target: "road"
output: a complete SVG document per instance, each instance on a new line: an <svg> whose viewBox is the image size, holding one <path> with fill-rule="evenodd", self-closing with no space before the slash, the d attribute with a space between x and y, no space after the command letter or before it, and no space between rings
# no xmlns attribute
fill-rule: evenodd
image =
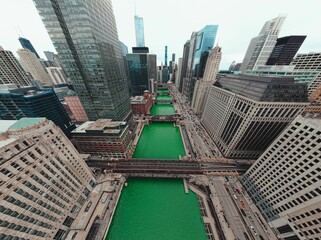
<svg viewBox="0 0 321 240"><path fill-rule="evenodd" d="M231 195L228 193L224 186L225 182L224 183L224 178L220 177L213 177L210 182L214 187L217 195L220 200L220 205L221 203L227 221L235 236L239 237L241 239L245 238L244 237L244 232L248 233L247 227L244 224L240 215L238 211L235 207L235 205Z"/></svg>
<svg viewBox="0 0 321 240"><path fill-rule="evenodd" d="M174 85L171 89L176 102L179 106L179 110L181 113L185 123L187 131L188 131L193 150L197 155L197 157L201 158L210 157L221 157L222 155L202 125L200 124L199 119L193 112L187 101L187 98L179 92Z"/></svg>

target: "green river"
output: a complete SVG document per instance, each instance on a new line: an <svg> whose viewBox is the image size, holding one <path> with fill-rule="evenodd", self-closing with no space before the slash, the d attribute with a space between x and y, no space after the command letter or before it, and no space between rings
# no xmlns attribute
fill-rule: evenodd
<svg viewBox="0 0 321 240"><path fill-rule="evenodd" d="M127 180L128 186L123 188L106 240L207 240L196 196L191 190L187 195L184 191L183 181L180 179L164 179L132 178ZM174 123L152 123L149 125L145 126L137 145L133 157L138 158L179 159L179 155L184 156L185 152L180 132L178 127L174 127ZM174 109L172 105L168 104L156 104L152 110L152 114L159 115L174 114Z"/></svg>
<svg viewBox="0 0 321 240"><path fill-rule="evenodd" d="M162 104L156 104L152 107L151 112L150 110L151 115L164 115L162 116L169 115L173 115L175 114L175 110L172 104L164 104L160 103Z"/></svg>

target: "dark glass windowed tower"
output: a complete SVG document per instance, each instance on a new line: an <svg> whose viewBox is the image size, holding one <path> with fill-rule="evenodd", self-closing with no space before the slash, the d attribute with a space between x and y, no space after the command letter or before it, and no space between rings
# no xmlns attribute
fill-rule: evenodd
<svg viewBox="0 0 321 240"><path fill-rule="evenodd" d="M37 9L56 49L61 59L62 65L68 76L71 80L76 91L90 120L95 120L101 118L110 118L116 120L122 120L126 118L130 112L129 96L124 63L122 57L111 0L79 0L75 1L65 0L50 0L46 1L40 0L34 0Z"/></svg>

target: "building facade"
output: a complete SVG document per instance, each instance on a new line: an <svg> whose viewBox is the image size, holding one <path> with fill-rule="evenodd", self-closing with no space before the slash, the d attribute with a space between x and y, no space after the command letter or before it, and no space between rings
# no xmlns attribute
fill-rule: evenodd
<svg viewBox="0 0 321 240"><path fill-rule="evenodd" d="M266 61L266 65L289 65L293 59L304 41L306 37L307 36L303 36L293 35L292 36L282 37L283 38L278 38L275 46L267 62Z"/></svg>
<svg viewBox="0 0 321 240"><path fill-rule="evenodd" d="M321 82L321 77L320 73L321 73L320 69L295 69L295 65L291 65L285 66L286 65L279 66L275 65L273 66L269 65L271 66L260 66L255 70L248 70L244 73L252 75L269 76L275 76L273 77L284 76L293 77L296 83L303 83L307 84L308 88L307 87L308 95L311 95L314 90L318 85L319 82Z"/></svg>
<svg viewBox="0 0 321 240"><path fill-rule="evenodd" d="M83 124L77 128L72 132L72 138L74 143L76 147L80 153L90 154L94 156L100 156L110 158L124 159L129 157L128 155L130 148L132 140L130 131L126 122L117 122L110 119L100 119L94 122L90 121Z"/></svg>
<svg viewBox="0 0 321 240"><path fill-rule="evenodd" d="M190 41L189 40L184 44L183 53L182 66L180 72L180 80L179 91L182 92L183 80L186 76L187 72L187 67L189 56Z"/></svg>
<svg viewBox="0 0 321 240"><path fill-rule="evenodd" d="M134 17L135 28L136 44L137 47L145 47L144 31L144 27L143 18L136 15Z"/></svg>
<svg viewBox="0 0 321 240"><path fill-rule="evenodd" d="M18 120L24 117L45 117L53 122L62 129L63 132L68 135L75 127L64 108L60 102L54 91L50 89L41 91L34 87L33 89L23 88L10 89L0 93L0 119L5 120Z"/></svg>
<svg viewBox="0 0 321 240"><path fill-rule="evenodd" d="M88 121L89 121L88 117L78 97L79 96L67 96L63 98L65 102L66 103L71 114L71 119L72 119L77 123L82 123Z"/></svg>
<svg viewBox="0 0 321 240"><path fill-rule="evenodd" d="M27 49L35 54L37 58L40 58L38 54L32 44L28 39L22 37L18 37L20 38L18 39L20 43L23 48Z"/></svg>
<svg viewBox="0 0 321 240"><path fill-rule="evenodd" d="M67 83L68 82L66 77L62 68L56 67L47 67L46 70L53 84L54 85Z"/></svg>
<svg viewBox="0 0 321 240"><path fill-rule="evenodd" d="M221 47L217 45L216 47L212 49L210 54L209 55L205 69L204 73L203 78L197 81L194 90L193 98L192 99L191 106L193 110L196 115L201 116L204 110L205 105L208 95L209 91L211 87L215 81L217 73L218 73L220 63L222 55Z"/></svg>
<svg viewBox="0 0 321 240"><path fill-rule="evenodd" d="M27 86L31 85L31 79L14 56L12 52L5 50L0 46L0 84L14 84L20 86Z"/></svg>
<svg viewBox="0 0 321 240"><path fill-rule="evenodd" d="M321 239L320 225L321 203L321 183L320 179L321 157L320 145L321 141L321 121L320 114L306 114L295 118L292 122L279 136L251 167L242 178L242 183L253 200L277 234L279 239Z"/></svg>
<svg viewBox="0 0 321 240"><path fill-rule="evenodd" d="M211 88L201 120L205 128L224 156L229 158L250 159L257 159L290 122L299 114L303 111L308 102L305 84L295 84L293 78L273 78L244 75L224 75L219 77Z"/></svg>
<svg viewBox="0 0 321 240"><path fill-rule="evenodd" d="M259 35L253 38L252 39L249 45L246 53L240 68L241 73L247 70L254 70L261 65L265 65L269 58L275 46L278 35L285 20L286 16L280 16L270 20L265 23L260 32Z"/></svg>
<svg viewBox="0 0 321 240"><path fill-rule="evenodd" d="M53 85L53 84L50 77L46 71L44 67L34 53L27 49L19 49L17 52L20 58L20 62L26 72L29 72L32 76L34 80L38 80L41 84L45 86L49 86Z"/></svg>
<svg viewBox="0 0 321 240"><path fill-rule="evenodd" d="M108 118L122 120L128 117L130 113L130 105L125 68L121 53L115 20L111 0L93 1L60 1L52 0L48 1L34 0L37 9L56 49L61 59L62 65L67 75L70 79L81 102L90 120L95 120L101 118Z"/></svg>
<svg viewBox="0 0 321 240"><path fill-rule="evenodd" d="M315 77L315 78L309 85L308 90L309 94L310 94L321 85L321 54L320 52L318 53L298 54L293 60L290 65L295 65L295 66L294 70L299 71L299 70L310 71L316 71L320 73Z"/></svg>
<svg viewBox="0 0 321 240"><path fill-rule="evenodd" d="M36 240L47 239L65 239L70 227L95 184L95 179L88 167L72 144L59 128L45 118L23 118L17 121L1 121L0 142L0 190L1 194L0 199L1 203L0 210L0 239L32 239Z"/></svg>
<svg viewBox="0 0 321 240"><path fill-rule="evenodd" d="M143 95L145 90L147 90L151 91L151 89L149 89L149 80L152 79L156 79L157 75L156 55L154 54L139 54L135 53L133 54L127 54L126 56L128 71L129 75L130 89L131 96L141 96Z"/></svg>
<svg viewBox="0 0 321 240"><path fill-rule="evenodd" d="M136 96L131 98L131 108L133 113L136 114L149 114L151 107L152 109L153 103L152 96L148 91L144 91L144 96Z"/></svg>

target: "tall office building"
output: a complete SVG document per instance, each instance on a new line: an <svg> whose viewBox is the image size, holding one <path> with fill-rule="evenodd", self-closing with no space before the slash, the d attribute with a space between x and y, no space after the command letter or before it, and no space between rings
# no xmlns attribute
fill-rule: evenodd
<svg viewBox="0 0 321 240"><path fill-rule="evenodd" d="M157 79L157 69L156 54L142 54L134 53L132 54L127 54L126 56L128 71L129 75L130 89L131 96L142 96L145 90L149 90L150 93L152 89L149 89L149 85L150 79Z"/></svg>
<svg viewBox="0 0 321 240"><path fill-rule="evenodd" d="M31 87L27 88L14 88L0 91L0 119L5 120L18 120L24 117L45 117L52 121L64 131L64 133L68 135L75 127L71 121L67 113L56 95L52 89L44 90L39 90L35 87Z"/></svg>
<svg viewBox="0 0 321 240"><path fill-rule="evenodd" d="M44 51L44 53L48 61L49 61L56 67L62 68L61 60L60 59L58 55L58 54L55 53L50 51Z"/></svg>
<svg viewBox="0 0 321 240"><path fill-rule="evenodd" d="M168 62L167 64L168 60L168 46L165 46L165 65L167 68L168 64Z"/></svg>
<svg viewBox="0 0 321 240"><path fill-rule="evenodd" d="M32 44L29 40L25 38L19 37L19 39L18 39L21 45L24 49L28 49L29 50L35 54L37 58L40 58L38 54Z"/></svg>
<svg viewBox="0 0 321 240"><path fill-rule="evenodd" d="M122 58L115 20L112 8L111 0L91 1L84 0L74 1L60 1L52 0L46 1L38 0L34 0L37 9L56 49L62 62L63 67L71 81L80 100L90 120L95 120L101 118L110 118L116 120L122 120L130 114L130 103L124 63Z"/></svg>
<svg viewBox="0 0 321 240"><path fill-rule="evenodd" d="M282 131L296 116L302 112L305 106L309 105L305 84L295 84L293 78L287 77L266 77L246 75L218 75L217 80L211 88L202 117L202 122L212 138L224 156L229 158L254 159L258 158Z"/></svg>
<svg viewBox="0 0 321 240"><path fill-rule="evenodd" d="M17 60L14 56L12 52L10 51L4 50L0 45L0 84L14 84L20 86L26 86L31 85L31 80L30 78Z"/></svg>
<svg viewBox="0 0 321 240"><path fill-rule="evenodd" d="M243 185L250 195L267 220L269 224L277 234L278 239L321 239L320 223L321 203L321 177L320 173L321 169L321 152L320 148L321 140L321 121L320 114L313 114L309 113L302 116L298 116L278 137L251 167L242 178Z"/></svg>
<svg viewBox="0 0 321 240"><path fill-rule="evenodd" d="M95 184L95 179L88 167L72 144L59 128L50 121L44 118L23 118L17 121L0 121L0 190L1 194L0 217L0 239L65 239L70 227Z"/></svg>
<svg viewBox="0 0 321 240"><path fill-rule="evenodd" d="M17 52L20 58L20 62L24 69L31 74L34 80L38 80L41 84L46 86L50 86L53 84L50 77L46 71L44 67L34 53L27 49L19 49Z"/></svg>
<svg viewBox="0 0 321 240"><path fill-rule="evenodd" d="M290 36L279 38L278 38L275 46L267 62L266 61L266 65L289 65L295 56L297 52L301 46L306 37L307 36L302 36L292 35L294 36Z"/></svg>
<svg viewBox="0 0 321 240"><path fill-rule="evenodd" d="M197 32L197 38L195 43L196 43L194 51L193 61L192 68L192 76L197 78L200 70L201 57L204 52L209 51L212 49L215 41L218 28L218 25L206 25L204 28Z"/></svg>
<svg viewBox="0 0 321 240"><path fill-rule="evenodd" d="M207 51L211 50L213 47L218 29L218 25L206 25L204 28L197 32L193 32L191 36L190 43L188 58L187 67L187 71L185 80L183 83L184 87L183 88L183 94L188 98L191 103L192 101L195 84L199 75L200 70L201 58L202 54Z"/></svg>
<svg viewBox="0 0 321 240"><path fill-rule="evenodd" d="M128 55L128 48L124 43L120 41L121 51L121 55L125 57L126 55L127 53Z"/></svg>
<svg viewBox="0 0 321 240"><path fill-rule="evenodd" d="M218 73L219 67L221 60L222 54L221 47L217 46L212 49L208 57L207 62L204 73L203 78L199 80L196 82L193 96L191 106L193 110L196 115L201 116L204 110L205 104L211 87L215 81L216 77Z"/></svg>
<svg viewBox="0 0 321 240"><path fill-rule="evenodd" d="M183 58L179 58L178 60L178 64L176 74L175 81L175 85L178 90L180 89L182 72L183 64Z"/></svg>
<svg viewBox="0 0 321 240"><path fill-rule="evenodd" d="M145 47L144 31L144 27L143 18L136 15L134 17L135 28L136 42L136 46L139 47Z"/></svg>
<svg viewBox="0 0 321 240"><path fill-rule="evenodd" d="M317 53L299 54L295 57L291 63L291 65L294 65L294 71L304 70L305 71L314 71L318 72L317 76L312 80L308 87L308 92L310 96L321 84L321 52Z"/></svg>
<svg viewBox="0 0 321 240"><path fill-rule="evenodd" d="M189 57L190 40L188 40L184 45L183 51L183 55L181 71L179 68L180 74L180 80L179 91L182 92L183 84L183 80L186 76L187 72L187 68Z"/></svg>
<svg viewBox="0 0 321 240"><path fill-rule="evenodd" d="M62 68L56 67L47 67L46 70L50 78L53 85L62 84L67 83L68 82L66 77L64 73Z"/></svg>
<svg viewBox="0 0 321 240"><path fill-rule="evenodd" d="M259 35L253 38L252 39L249 45L246 53L240 68L240 71L244 72L247 70L252 70L256 68L261 65L265 65L269 58L275 46L278 35L285 20L286 16L280 16L270 20L265 23L260 32Z"/></svg>

